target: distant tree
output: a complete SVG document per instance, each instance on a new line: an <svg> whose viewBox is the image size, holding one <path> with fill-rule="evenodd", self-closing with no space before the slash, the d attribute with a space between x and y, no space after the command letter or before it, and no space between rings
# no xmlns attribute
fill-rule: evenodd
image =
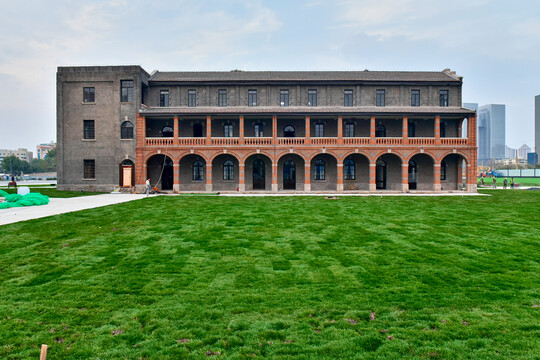
<svg viewBox="0 0 540 360"><path fill-rule="evenodd" d="M18 159L16 156L12 155L11 156L5 157L2 163L2 167L5 173L8 173L12 175L21 175L21 173L28 173L31 171L31 167L29 163L25 161Z"/></svg>

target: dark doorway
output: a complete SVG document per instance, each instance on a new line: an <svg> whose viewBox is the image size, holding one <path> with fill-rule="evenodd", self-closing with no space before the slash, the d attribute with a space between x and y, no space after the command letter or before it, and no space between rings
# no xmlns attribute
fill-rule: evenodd
<svg viewBox="0 0 540 360"><path fill-rule="evenodd" d="M253 189L256 190L264 190L265 188L265 164L264 160L260 159L256 159L253 163Z"/></svg>
<svg viewBox="0 0 540 360"><path fill-rule="evenodd" d="M285 126L283 132L284 130L284 137L295 137L295 129L292 125L289 125Z"/></svg>
<svg viewBox="0 0 540 360"><path fill-rule="evenodd" d="M171 159L167 158L163 169L162 182L162 189L165 190L172 190L173 186L173 163Z"/></svg>
<svg viewBox="0 0 540 360"><path fill-rule="evenodd" d="M408 177L409 189L412 190L416 190L417 188L417 178L418 180L417 167L416 163L414 160L410 160L408 166Z"/></svg>
<svg viewBox="0 0 540 360"><path fill-rule="evenodd" d="M387 136L386 127L380 123L376 127L376 132L375 136L378 137L385 137Z"/></svg>
<svg viewBox="0 0 540 360"><path fill-rule="evenodd" d="M203 128L201 123L194 123L193 126L193 137L203 137Z"/></svg>
<svg viewBox="0 0 540 360"><path fill-rule="evenodd" d="M285 161L283 171L283 185L284 189L289 190L295 190L296 188L296 166L294 161L289 159L290 160Z"/></svg>
<svg viewBox="0 0 540 360"><path fill-rule="evenodd" d="M378 159L376 163L376 189L386 189L386 185L387 173L386 163L382 160Z"/></svg>

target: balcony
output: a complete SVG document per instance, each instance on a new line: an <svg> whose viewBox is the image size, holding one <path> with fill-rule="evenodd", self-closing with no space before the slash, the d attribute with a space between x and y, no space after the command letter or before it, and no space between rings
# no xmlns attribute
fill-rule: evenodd
<svg viewBox="0 0 540 360"><path fill-rule="evenodd" d="M441 138L441 143L442 145L459 146L463 146L468 145L468 139L466 138Z"/></svg>
<svg viewBox="0 0 540 360"><path fill-rule="evenodd" d="M151 138L146 138L145 141L145 145L148 146L169 146L174 144L174 138L164 137L153 137Z"/></svg>
<svg viewBox="0 0 540 360"><path fill-rule="evenodd" d="M350 146L359 145L369 145L370 139L369 137L344 137L343 140L343 144L346 145L352 145Z"/></svg>
<svg viewBox="0 0 540 360"><path fill-rule="evenodd" d="M245 137L244 140L245 145L272 145L272 137Z"/></svg>
<svg viewBox="0 0 540 360"><path fill-rule="evenodd" d="M290 138L279 138L277 139L278 143L278 145L304 145L305 143L305 138L303 137L292 137Z"/></svg>
<svg viewBox="0 0 540 360"><path fill-rule="evenodd" d="M205 145L206 143L206 138L202 137L180 137L178 140L178 144L181 145L189 146L198 145Z"/></svg>
<svg viewBox="0 0 540 360"><path fill-rule="evenodd" d="M403 138L399 137L400 138L394 137L386 137L382 138L376 138L375 144L378 145L402 145L403 143Z"/></svg>
<svg viewBox="0 0 540 360"><path fill-rule="evenodd" d="M314 137L316 138L311 138L311 144L316 145L336 145L337 143L337 137Z"/></svg>
<svg viewBox="0 0 540 360"><path fill-rule="evenodd" d="M435 145L435 138L421 137L411 137L413 138L408 138L408 141L410 145Z"/></svg>
<svg viewBox="0 0 540 360"><path fill-rule="evenodd" d="M212 145L224 146L239 145L239 138L231 137L213 137L212 140Z"/></svg>

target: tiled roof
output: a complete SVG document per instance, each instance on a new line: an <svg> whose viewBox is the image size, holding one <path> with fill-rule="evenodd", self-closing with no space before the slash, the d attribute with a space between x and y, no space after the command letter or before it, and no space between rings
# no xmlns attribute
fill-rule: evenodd
<svg viewBox="0 0 540 360"><path fill-rule="evenodd" d="M461 82L461 77L448 70L438 72L418 71L370 71L366 70L364 71L240 71L218 72L165 72L155 71L151 76L149 80L159 82L166 82L170 81L179 82L208 82L235 81L242 82L259 81L268 82L299 81L385 81L408 82L436 81L443 82Z"/></svg>
<svg viewBox="0 0 540 360"><path fill-rule="evenodd" d="M427 106L421 107L399 106L391 106L381 107L373 106L351 107L326 106L314 107L301 106L277 107L255 106L257 107L239 106L233 106L229 107L144 107L139 111L143 115L162 115L185 114L198 114L202 115L211 114L242 114L246 115L253 114L292 114L296 113L303 114L389 114L442 114L473 115L474 111L466 108L458 107L449 107Z"/></svg>

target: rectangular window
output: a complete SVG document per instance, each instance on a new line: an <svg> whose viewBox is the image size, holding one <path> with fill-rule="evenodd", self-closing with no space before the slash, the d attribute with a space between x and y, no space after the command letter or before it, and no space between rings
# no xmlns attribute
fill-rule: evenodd
<svg viewBox="0 0 540 360"><path fill-rule="evenodd" d="M161 90L160 93L160 107L168 107L169 105L169 90Z"/></svg>
<svg viewBox="0 0 540 360"><path fill-rule="evenodd" d="M84 162L84 169L83 173L84 179L95 179L95 160L93 159L89 160L85 159Z"/></svg>
<svg viewBox="0 0 540 360"><path fill-rule="evenodd" d="M248 90L248 106L257 106L257 90Z"/></svg>
<svg viewBox="0 0 540 360"><path fill-rule="evenodd" d="M95 102L95 88L93 87L84 87L83 90L83 102L86 103L91 103Z"/></svg>
<svg viewBox="0 0 540 360"><path fill-rule="evenodd" d="M84 127L83 134L83 139L95 139L95 124L94 120L83 120L83 129Z"/></svg>
<svg viewBox="0 0 540 360"><path fill-rule="evenodd" d="M385 106L385 90L383 89L377 89L376 94L376 106L383 107Z"/></svg>
<svg viewBox="0 0 540 360"><path fill-rule="evenodd" d="M355 130L354 125L354 123L351 123L349 122L345 124L345 137L354 137Z"/></svg>
<svg viewBox="0 0 540 360"><path fill-rule="evenodd" d="M280 90L280 106L289 106L289 90Z"/></svg>
<svg viewBox="0 0 540 360"><path fill-rule="evenodd" d="M411 90L411 106L420 106L420 90Z"/></svg>
<svg viewBox="0 0 540 360"><path fill-rule="evenodd" d="M233 137L233 125L231 124L225 124L224 127L224 137Z"/></svg>
<svg viewBox="0 0 540 360"><path fill-rule="evenodd" d="M227 90L225 89L220 89L218 92L218 106L222 107L226 107L227 105Z"/></svg>
<svg viewBox="0 0 540 360"><path fill-rule="evenodd" d="M443 107L448 107L449 105L449 91L447 90L440 90L440 106Z"/></svg>
<svg viewBox="0 0 540 360"><path fill-rule="evenodd" d="M317 90L315 89L312 89L308 90L308 106L317 106Z"/></svg>
<svg viewBox="0 0 540 360"><path fill-rule="evenodd" d="M315 137L324 137L324 124L320 123L316 123L315 126Z"/></svg>
<svg viewBox="0 0 540 360"><path fill-rule="evenodd" d="M353 90L344 90L344 106L347 107L352 107L353 105Z"/></svg>
<svg viewBox="0 0 540 360"><path fill-rule="evenodd" d="M255 137L263 137L263 125L261 124L255 124L254 127L254 131Z"/></svg>
<svg viewBox="0 0 540 360"><path fill-rule="evenodd" d="M188 90L188 106L191 107L196 107L197 105L197 95L196 90Z"/></svg>
<svg viewBox="0 0 540 360"><path fill-rule="evenodd" d="M133 100L133 95L134 81L132 80L121 80L121 102L132 102Z"/></svg>

